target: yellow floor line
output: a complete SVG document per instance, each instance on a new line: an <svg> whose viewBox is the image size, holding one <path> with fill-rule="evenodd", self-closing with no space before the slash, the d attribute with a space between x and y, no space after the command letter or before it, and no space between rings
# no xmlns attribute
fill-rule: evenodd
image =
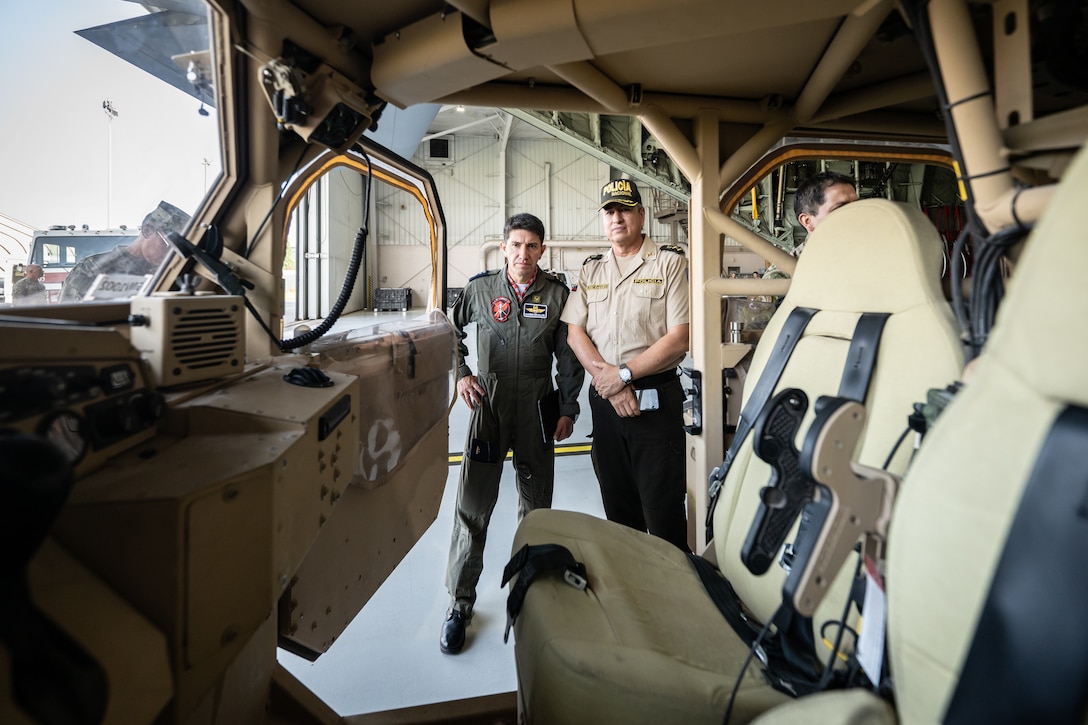
<svg viewBox="0 0 1088 725"><path fill-rule="evenodd" d="M591 450L591 444L571 444L567 445L555 445L555 456L575 455L589 453ZM450 452L448 461L449 465L459 465L463 457L463 453L456 453ZM512 460L512 452L508 452L506 456L505 460Z"/></svg>

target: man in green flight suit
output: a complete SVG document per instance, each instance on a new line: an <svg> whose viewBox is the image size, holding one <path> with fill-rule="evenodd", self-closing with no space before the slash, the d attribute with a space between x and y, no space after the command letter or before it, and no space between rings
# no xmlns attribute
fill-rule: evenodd
<svg viewBox="0 0 1088 725"><path fill-rule="evenodd" d="M550 507L553 493L554 443L570 436L580 407L577 401L585 373L567 342L567 327L559 319L570 292L565 284L552 274L540 270L538 263L545 249L543 223L531 214L516 214L506 222L501 248L506 258L505 268L485 272L469 280L451 315L458 338L458 395L472 410L460 474L446 582L451 601L441 630L440 647L445 654L458 654L465 644L465 628L471 619L481 572L488 524L498 496L499 484L506 453L512 448L519 498L519 519L533 509ZM553 430L543 431L537 402L553 390L551 379L553 357L557 364L559 418ZM477 323L477 376L467 364L466 325Z"/></svg>

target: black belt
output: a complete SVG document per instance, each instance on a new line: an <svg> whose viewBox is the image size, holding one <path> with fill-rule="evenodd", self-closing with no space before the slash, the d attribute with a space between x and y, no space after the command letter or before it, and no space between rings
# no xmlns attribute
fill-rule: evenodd
<svg viewBox="0 0 1088 725"><path fill-rule="evenodd" d="M676 369L670 369L670 370L633 380L631 384L634 389L639 390L654 388L667 384L672 381L679 381Z"/></svg>

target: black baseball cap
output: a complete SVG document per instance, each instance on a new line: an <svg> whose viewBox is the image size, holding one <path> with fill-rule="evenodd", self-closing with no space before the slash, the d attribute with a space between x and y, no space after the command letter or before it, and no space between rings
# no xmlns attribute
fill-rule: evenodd
<svg viewBox="0 0 1088 725"><path fill-rule="evenodd" d="M609 204L616 203L626 206L633 207L640 206L642 202L640 194L636 184L628 179L616 179L602 186L600 208L602 209Z"/></svg>

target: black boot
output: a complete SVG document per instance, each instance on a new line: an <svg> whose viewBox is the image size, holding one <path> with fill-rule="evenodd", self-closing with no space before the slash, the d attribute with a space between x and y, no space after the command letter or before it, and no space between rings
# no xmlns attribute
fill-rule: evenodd
<svg viewBox="0 0 1088 725"><path fill-rule="evenodd" d="M440 644L441 651L446 654L458 654L462 649L465 642L465 630L467 623L465 615L461 612L451 608L447 613L446 618L441 629Z"/></svg>

